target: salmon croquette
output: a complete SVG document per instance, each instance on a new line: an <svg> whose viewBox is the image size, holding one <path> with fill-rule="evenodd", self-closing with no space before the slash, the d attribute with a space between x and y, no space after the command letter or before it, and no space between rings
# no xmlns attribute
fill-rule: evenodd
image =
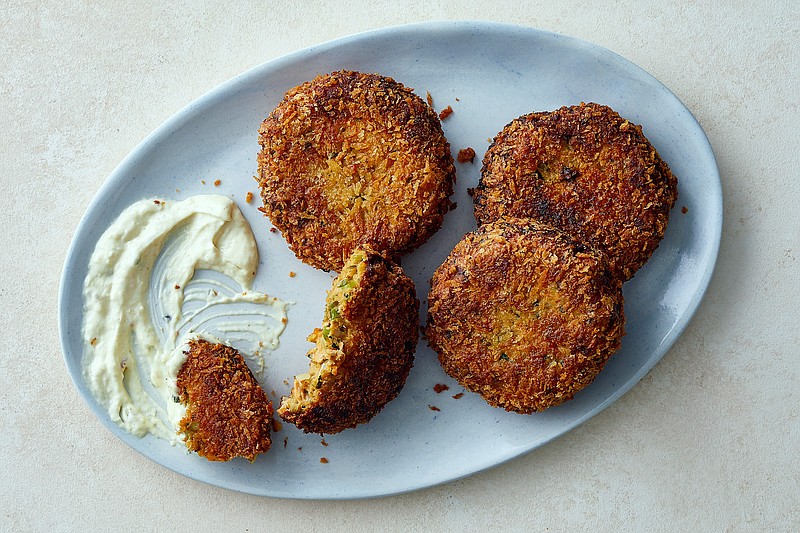
<svg viewBox="0 0 800 533"><path fill-rule="evenodd" d="M271 447L270 424L273 413L272 404L249 369L240 353L230 346L198 338L189 341L186 361L178 372L177 381L180 403L186 406L186 414L179 424L179 433L183 434L188 449L212 461L227 461L235 457L242 457L252 462L258 454L266 452Z"/></svg>
<svg viewBox="0 0 800 533"><path fill-rule="evenodd" d="M629 279L649 258L661 241L677 196L677 182L666 164L642 133L642 128L621 117L609 107L590 103L549 112L528 114L514 120L497 135L485 155L479 184L474 195L475 216L480 225L504 217L530 217L568 232L587 244L607 254L613 271L625 281Z"/></svg>
<svg viewBox="0 0 800 533"><path fill-rule="evenodd" d="M418 338L419 320L419 305L412 280L395 264L382 255L367 248L358 248L348 260L327 295L324 320L321 329L317 328L307 339L316 344L308 354L311 360L308 373L296 376L290 396L283 398L278 413L282 418L308 433L336 433L368 421L400 393L411 368Z"/></svg>
<svg viewBox="0 0 800 533"><path fill-rule="evenodd" d="M593 381L611 355L619 349L624 328L622 281L611 272L605 255L582 244L558 229L526 219L502 219L480 227L464 237L434 274L428 299L429 307L426 336L446 372L467 389L481 394L490 405L521 413L532 413L560 404Z"/></svg>
<svg viewBox="0 0 800 533"><path fill-rule="evenodd" d="M289 91L260 127L259 182L264 206L262 210L282 233L298 258L316 268L338 271L356 247L362 244L393 257L409 252L423 243L440 228L444 215L450 210L455 170L449 146L436 113L410 89L388 77L349 71L340 71L320 76Z"/></svg>

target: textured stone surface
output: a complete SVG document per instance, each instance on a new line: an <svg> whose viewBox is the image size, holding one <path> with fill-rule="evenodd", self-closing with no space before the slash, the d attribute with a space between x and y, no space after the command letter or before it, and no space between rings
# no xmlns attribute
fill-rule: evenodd
<svg viewBox="0 0 800 533"><path fill-rule="evenodd" d="M588 2L365 2L7 2L0 6L0 115L5 119L0 135L0 273L0 391L0 530L57 530L180 529L193 524L236 530L352 529L360 524L376 530L730 530L800 530L800 395L800 329L797 325L800 272L800 214L797 207L800 132L796 94L800 72L800 9L794 1L771 2L620 2L613 6ZM61 358L56 313L59 278L69 241L86 206L111 170L141 139L192 99L246 69L290 51L358 31L403 23L447 18L486 19L538 27L586 39L617 52L652 73L681 98L704 127L717 154L724 194L725 218L718 268L696 317L658 366L623 398L583 426L555 442L498 468L440 487L390 498L351 502L307 502L272 500L237 494L183 478L132 452L102 427L76 393Z"/></svg>

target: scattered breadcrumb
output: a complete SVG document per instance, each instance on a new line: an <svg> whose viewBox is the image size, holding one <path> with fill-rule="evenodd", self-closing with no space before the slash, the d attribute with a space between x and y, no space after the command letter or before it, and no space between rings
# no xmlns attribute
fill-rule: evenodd
<svg viewBox="0 0 800 533"><path fill-rule="evenodd" d="M218 179L214 181L214 186L220 186L221 182L221 181L222 180Z"/></svg>
<svg viewBox="0 0 800 533"><path fill-rule="evenodd" d="M250 190L246 193L245 202L249 204L252 200L253 198L253 194Z"/></svg>
<svg viewBox="0 0 800 533"><path fill-rule="evenodd" d="M271 427L273 432L280 432L282 429L282 422L274 418L271 421Z"/></svg>
<svg viewBox="0 0 800 533"><path fill-rule="evenodd" d="M446 384L436 384L433 388L433 389L437 394L450 389L449 388Z"/></svg>
<svg viewBox="0 0 800 533"><path fill-rule="evenodd" d="M460 102L460 99L456 97L455 100L456 102Z"/></svg>
<svg viewBox="0 0 800 533"><path fill-rule="evenodd" d="M92 338L90 342L90 345L95 346L97 342L97 338L95 337L96 338Z"/></svg>
<svg viewBox="0 0 800 533"><path fill-rule="evenodd" d="M426 100L428 104L432 109L433 107L433 99L430 93L431 92L426 92Z"/></svg>
<svg viewBox="0 0 800 533"><path fill-rule="evenodd" d="M452 106L448 105L447 107L442 110L439 114L439 116L440 120L444 120L448 118L453 112Z"/></svg>
<svg viewBox="0 0 800 533"><path fill-rule="evenodd" d="M174 287L176 290L181 288L181 286L177 284L176 283Z"/></svg>
<svg viewBox="0 0 800 533"><path fill-rule="evenodd" d="M433 411L439 411L441 410L437 407L432 405L428 405L428 408Z"/></svg>
<svg viewBox="0 0 800 533"><path fill-rule="evenodd" d="M685 206L683 206L681 210L682 213L685 214L688 212L688 208Z"/></svg>
<svg viewBox="0 0 800 533"><path fill-rule="evenodd" d="M273 227L271 229L270 227L270 232L273 233L277 233L277 229Z"/></svg>
<svg viewBox="0 0 800 533"><path fill-rule="evenodd" d="M201 184L205 185L206 181L205 183L205 180L201 180Z"/></svg>
<svg viewBox="0 0 800 533"><path fill-rule="evenodd" d="M475 192L475 188L469 188L468 187L467 192L470 197L474 197Z"/></svg>
<svg viewBox="0 0 800 533"><path fill-rule="evenodd" d="M297 448L298 451L302 451L303 448L301 447L303 446Z"/></svg>
<svg viewBox="0 0 800 533"><path fill-rule="evenodd" d="M452 396L453 399L459 399L464 396L464 395L463 391Z"/></svg>
<svg viewBox="0 0 800 533"><path fill-rule="evenodd" d="M293 277L292 278L296 276L296 273L294 271L290 271L289 273L289 277Z"/></svg>
<svg viewBox="0 0 800 533"><path fill-rule="evenodd" d="M470 147L468 147L459 151L457 158L459 163L467 163L465 162L473 163L476 153L474 149Z"/></svg>
<svg viewBox="0 0 800 533"><path fill-rule="evenodd" d="M154 199L154 203L157 205L160 205L161 203L161 201L156 199L155 201Z"/></svg>
<svg viewBox="0 0 800 533"><path fill-rule="evenodd" d="M284 448L286 448L288 443L288 437L285 437L283 443Z"/></svg>
<svg viewBox="0 0 800 533"><path fill-rule="evenodd" d="M325 464L327 464L329 462L327 458L325 457L321 457L320 459L320 463Z"/></svg>

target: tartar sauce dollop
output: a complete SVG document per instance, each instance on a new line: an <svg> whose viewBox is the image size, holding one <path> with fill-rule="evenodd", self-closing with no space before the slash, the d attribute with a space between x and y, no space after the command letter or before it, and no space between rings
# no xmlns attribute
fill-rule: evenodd
<svg viewBox="0 0 800 533"><path fill-rule="evenodd" d="M210 329L226 337L238 335L249 338L256 356L261 348L275 349L286 322L286 303L274 297L251 290L259 259L256 243L249 225L234 202L225 196L198 195L179 201L152 199L139 201L127 208L101 236L91 257L83 291L84 305L84 373L89 389L114 422L133 435L143 436L149 433L175 443L181 440L175 430L186 411L177 400L177 375L186 358L183 348L187 338ZM209 272L203 279L193 280L197 272Z"/></svg>

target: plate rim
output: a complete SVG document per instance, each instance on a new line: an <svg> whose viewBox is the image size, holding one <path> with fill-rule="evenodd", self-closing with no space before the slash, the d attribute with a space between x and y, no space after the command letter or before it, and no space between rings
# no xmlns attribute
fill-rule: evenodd
<svg viewBox="0 0 800 533"><path fill-rule="evenodd" d="M89 409L112 434L118 438L111 426L114 422L98 416L88 392L79 384L70 362L74 357L68 345L66 298L70 272L74 270L79 236L84 233L90 214L98 208L101 201L128 173L128 169L148 153L159 140L218 102L229 97L236 87L305 58L324 53L347 44L376 37L390 38L404 33L413 34L434 30L438 31L513 34L525 34L529 38L562 40L613 60L649 80L687 112L702 137L702 151L712 165L713 175L706 176L715 193L708 205L714 212L714 226L708 234L710 245L703 274L698 279L698 288L687 303L686 308L637 372L615 389L608 397L574 420L564 429L507 456L486 461L432 483L410 484L395 490L337 493L324 496L307 495L295 492L251 491L224 481L203 479L188 472L183 472L151 457L124 440L125 444L148 459L179 474L207 484L246 494L283 499L320 500L345 500L375 498L407 493L448 483L494 468L527 454L564 436L604 410L633 388L663 357L691 322L706 294L718 260L723 224L723 196L718 163L708 136L690 109L666 86L643 68L605 47L580 38L538 28L500 22L473 20L438 20L376 28L340 37L284 54L252 67L204 92L174 113L140 141L120 162L97 189L82 215L71 237L60 279L57 304L59 335L63 358L71 380Z"/></svg>

